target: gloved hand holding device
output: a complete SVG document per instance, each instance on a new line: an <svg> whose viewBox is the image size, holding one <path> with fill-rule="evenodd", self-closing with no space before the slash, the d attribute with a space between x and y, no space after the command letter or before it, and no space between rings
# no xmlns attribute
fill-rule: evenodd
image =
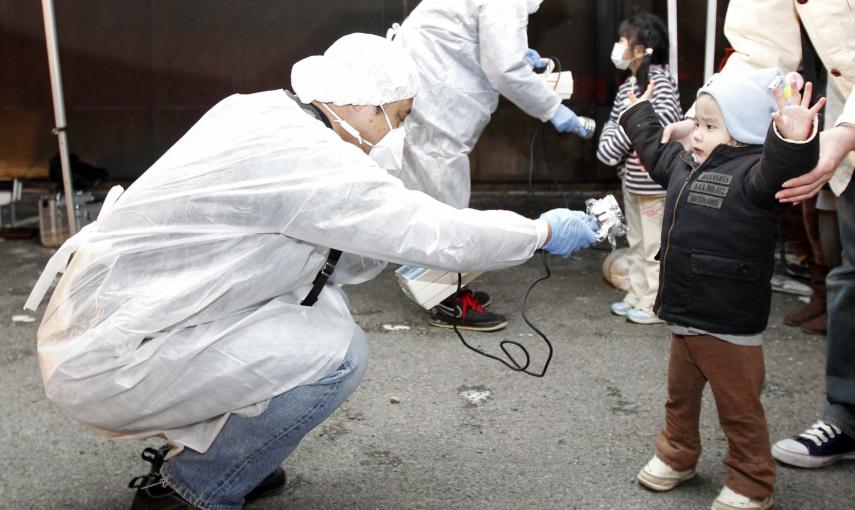
<svg viewBox="0 0 855 510"><path fill-rule="evenodd" d="M576 251L589 247L597 240L597 234L598 224L596 218L583 212L566 209L553 209L542 214L539 218L548 222L551 232L551 236L542 248L552 254L561 256L566 258Z"/></svg>
<svg viewBox="0 0 855 510"><path fill-rule="evenodd" d="M550 121L558 132L572 132L583 138L588 139L593 136L596 125L595 120L585 117L580 117L567 107L561 103Z"/></svg>
<svg viewBox="0 0 855 510"><path fill-rule="evenodd" d="M543 58L540 55L536 50L532 49L528 49L524 55L524 60L532 69L536 70L540 70L546 68L549 62L549 59Z"/></svg>

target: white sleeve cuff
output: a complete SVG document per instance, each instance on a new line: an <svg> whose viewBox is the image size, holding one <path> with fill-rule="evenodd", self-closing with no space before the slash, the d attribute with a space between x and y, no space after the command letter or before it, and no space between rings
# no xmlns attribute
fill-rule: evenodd
<svg viewBox="0 0 855 510"><path fill-rule="evenodd" d="M549 234L549 225L547 221L543 219L536 219L535 222L538 239L537 245L538 249L542 248L545 243Z"/></svg>
<svg viewBox="0 0 855 510"><path fill-rule="evenodd" d="M816 137L819 132L819 120L818 116L815 116L812 125L813 127L811 136L805 140L793 140L785 138L781 135L777 128L777 126L773 120L772 124L775 135L780 139L788 143L797 144L805 144L810 142Z"/></svg>

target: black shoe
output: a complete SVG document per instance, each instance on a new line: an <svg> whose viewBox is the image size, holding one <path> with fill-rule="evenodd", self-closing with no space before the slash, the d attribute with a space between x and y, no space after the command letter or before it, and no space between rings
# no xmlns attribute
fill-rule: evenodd
<svg viewBox="0 0 855 510"><path fill-rule="evenodd" d="M489 307L492 302L492 298L488 293L481 291L473 291L475 299L481 306L485 308Z"/></svg>
<svg viewBox="0 0 855 510"><path fill-rule="evenodd" d="M455 323L459 329L478 331L496 331L507 327L507 320L503 315L489 312L485 310L483 305L478 300L475 293L467 289L458 296L452 296L439 304L431 310L430 324L438 327L453 328Z"/></svg>
<svg viewBox="0 0 855 510"><path fill-rule="evenodd" d="M145 461L152 464L149 474L137 477L131 480L128 487L138 489L130 510L187 510L196 508L174 491L162 478L160 471L170 447L166 445L158 449L145 448L141 456ZM263 480L258 485L244 497L247 502L276 494L286 485L286 475L282 467L278 467Z"/></svg>
<svg viewBox="0 0 855 510"><path fill-rule="evenodd" d="M472 291L474 295L475 299L482 307L486 308L490 306L492 302L492 298L488 293L481 291ZM455 300L455 296L453 293L452 295L443 300L442 304L449 307L453 307ZM428 309L430 310L425 310L426 313L431 314L433 309Z"/></svg>
<svg viewBox="0 0 855 510"><path fill-rule="evenodd" d="M260 482L258 486L247 494L245 498L247 502L274 495L280 492L284 487L286 483L286 475L284 469L278 466L273 472Z"/></svg>
<svg viewBox="0 0 855 510"><path fill-rule="evenodd" d="M492 298L487 292L481 291L472 291L468 289L465 289L461 292L470 292L474 295L475 299L482 307L486 308L490 306L492 302ZM455 296L453 293L452 295L443 300L442 303L443 304L450 307L454 304L455 300Z"/></svg>
<svg viewBox="0 0 855 510"><path fill-rule="evenodd" d="M772 456L782 463L805 468L814 468L823 467L843 459L855 459L855 439L842 432L838 427L820 420L812 425L809 429L795 437L779 441L772 446Z"/></svg>
<svg viewBox="0 0 855 510"><path fill-rule="evenodd" d="M199 508L192 505L184 499L163 481L159 475L148 475L154 478L147 480L153 484L149 485L143 485L138 487L130 510L196 510ZM133 480L141 479L145 477L138 477Z"/></svg>
<svg viewBox="0 0 855 510"><path fill-rule="evenodd" d="M794 278L806 281L810 279L810 267L806 265L800 264L795 264L787 263L785 269L786 274Z"/></svg>

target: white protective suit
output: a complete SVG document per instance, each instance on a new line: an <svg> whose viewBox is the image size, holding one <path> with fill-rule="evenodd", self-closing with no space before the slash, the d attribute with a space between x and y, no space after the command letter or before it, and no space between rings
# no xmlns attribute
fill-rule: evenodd
<svg viewBox="0 0 855 510"><path fill-rule="evenodd" d="M528 114L545 122L553 116L560 103L560 97L541 80L522 59L528 47L527 31L528 17L541 3L537 0L423 0L404 21L394 38L407 49L419 68L419 93L415 98L412 112L405 121L407 133L401 179L408 188L421 190L454 207L468 207L471 186L469 155L497 107L500 93Z"/></svg>
<svg viewBox="0 0 855 510"><path fill-rule="evenodd" d="M283 90L231 96L214 107L119 198L114 190L98 219L63 246L49 264L28 305L33 306L72 251L76 251L51 298L38 334L38 354L47 397L76 419L111 437L143 437L161 434L171 441L205 452L231 413L258 414L271 398L297 386L317 381L339 366L347 350L354 326L339 286L328 284L314 307L298 306L326 259L329 247L370 258L457 271L483 271L508 267L527 260L546 238L545 224L503 211L457 210L404 187L359 150L301 109ZM352 255L344 257L334 276L335 284L356 283L377 275L380 265Z"/></svg>

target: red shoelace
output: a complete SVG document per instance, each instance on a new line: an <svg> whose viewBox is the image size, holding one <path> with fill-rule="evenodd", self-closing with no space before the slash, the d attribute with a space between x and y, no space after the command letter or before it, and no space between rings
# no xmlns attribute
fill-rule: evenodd
<svg viewBox="0 0 855 510"><path fill-rule="evenodd" d="M460 294L457 299L458 303L461 307L461 320L466 320L467 311L471 309L483 314L484 308L477 300L473 291L467 290Z"/></svg>

